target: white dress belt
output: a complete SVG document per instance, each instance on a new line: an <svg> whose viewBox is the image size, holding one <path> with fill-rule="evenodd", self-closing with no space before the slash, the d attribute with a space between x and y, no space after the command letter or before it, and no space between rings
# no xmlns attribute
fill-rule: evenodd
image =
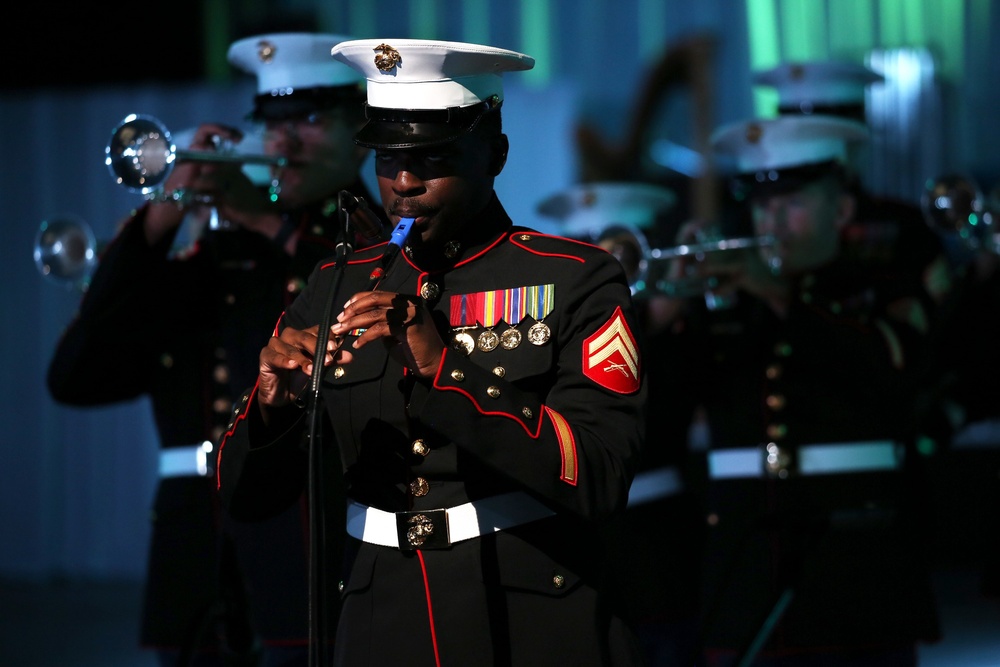
<svg viewBox="0 0 1000 667"><path fill-rule="evenodd" d="M159 461L159 474L161 478L187 476L206 476L212 473L214 461L211 456L214 449L213 443L207 440L197 445L164 448L160 450Z"/></svg>
<svg viewBox="0 0 1000 667"><path fill-rule="evenodd" d="M664 467L638 473L634 478L629 490L628 501L628 507L632 507L656 500L676 495L684 489L684 485L680 472L676 466L664 466Z"/></svg>
<svg viewBox="0 0 1000 667"><path fill-rule="evenodd" d="M798 475L815 475L895 470L901 466L903 449L900 444L892 441L866 441L864 442L830 443L794 446L779 446L772 443L762 447L711 450L708 454L709 477L713 479L746 478L782 478Z"/></svg>
<svg viewBox="0 0 1000 667"><path fill-rule="evenodd" d="M510 528L554 515L553 511L524 492L517 491L465 503L456 507L400 512L390 512L366 506L351 500L347 503L347 531L352 537L373 544L409 550L419 548L445 548L454 543Z"/></svg>

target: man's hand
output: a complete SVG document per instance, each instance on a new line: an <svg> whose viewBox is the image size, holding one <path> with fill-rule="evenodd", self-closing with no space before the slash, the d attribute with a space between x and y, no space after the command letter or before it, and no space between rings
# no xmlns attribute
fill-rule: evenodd
<svg viewBox="0 0 1000 667"><path fill-rule="evenodd" d="M280 408L290 405L301 393L307 387L313 368L318 329L318 325L304 330L285 328L280 335L270 339L259 355L259 374L258 401L262 408ZM324 359L324 365L330 365L334 360L336 350L342 340L337 337L330 337Z"/></svg>
<svg viewBox="0 0 1000 667"><path fill-rule="evenodd" d="M445 346L429 312L420 297L379 291L355 293L348 301L332 329L333 334L341 336L354 329L365 329L353 344L353 350L377 340L382 340L394 357L419 377L431 378L436 374L442 358ZM352 357L349 350L343 350L338 357L338 363L349 363Z"/></svg>

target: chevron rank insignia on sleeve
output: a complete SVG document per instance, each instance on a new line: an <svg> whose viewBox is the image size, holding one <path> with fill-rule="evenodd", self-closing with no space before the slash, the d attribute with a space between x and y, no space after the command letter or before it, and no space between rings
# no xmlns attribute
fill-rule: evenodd
<svg viewBox="0 0 1000 667"><path fill-rule="evenodd" d="M640 387L640 362L638 348L635 339L626 322L619 306L608 321L596 332L584 341L583 352L583 372L591 380L611 391L624 394L635 393Z"/></svg>

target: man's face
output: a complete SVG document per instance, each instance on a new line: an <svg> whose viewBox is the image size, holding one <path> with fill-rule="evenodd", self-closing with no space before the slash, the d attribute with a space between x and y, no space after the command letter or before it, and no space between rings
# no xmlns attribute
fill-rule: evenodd
<svg viewBox="0 0 1000 667"><path fill-rule="evenodd" d="M760 250L763 259L769 263L777 259L784 274L794 274L812 270L834 259L840 251L840 231L853 214L853 198L842 191L833 179L824 179L806 185L797 190L786 193L752 197L751 204L754 228L756 236L772 236L776 240L774 245Z"/></svg>
<svg viewBox="0 0 1000 667"><path fill-rule="evenodd" d="M359 169L369 150L357 146L353 140L354 133L360 128L361 120L351 120L355 117L341 109L331 109L279 121L265 120L264 153L285 157L289 161L286 167L272 168L272 172L280 181L279 201L287 208L299 208L323 201L349 186L358 178Z"/></svg>
<svg viewBox="0 0 1000 667"><path fill-rule="evenodd" d="M415 218L411 239L417 234L423 243L435 242L441 243L454 238L467 222L484 209L492 197L495 169L490 169L499 146L489 142L476 132L464 134L452 142L438 146L418 149L378 149L375 154L375 165L382 202L393 226L403 217ZM495 142L506 142L504 137Z"/></svg>

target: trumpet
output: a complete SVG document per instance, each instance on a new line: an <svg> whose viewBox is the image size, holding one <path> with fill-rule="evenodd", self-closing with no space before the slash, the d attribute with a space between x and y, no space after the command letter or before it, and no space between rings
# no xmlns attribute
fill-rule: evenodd
<svg viewBox="0 0 1000 667"><path fill-rule="evenodd" d="M86 290L98 259L98 244L90 226L77 216L68 215L43 221L37 231L33 251L33 257L37 268L42 275L52 281L72 288Z"/></svg>
<svg viewBox="0 0 1000 667"><path fill-rule="evenodd" d="M224 145L220 151L194 151L177 149L170 133L163 123L153 116L131 114L114 128L110 141L105 150L105 162L116 182L130 190L147 196L154 195L157 189L169 176L178 160L225 163L260 164L282 167L287 165L287 159L280 156L241 154ZM210 203L198 199L199 203Z"/></svg>
<svg viewBox="0 0 1000 667"><path fill-rule="evenodd" d="M622 263L633 296L646 296L653 293L682 298L705 294L718 286L713 279L684 279L680 281L670 281L655 277L654 267L674 259L691 256L701 260L707 254L725 251L771 247L776 240L768 235L717 239L663 248L651 248L641 231L629 226L615 225L606 228L597 237L596 244L606 249ZM777 271L780 267L776 258L767 261L772 270Z"/></svg>
<svg viewBox="0 0 1000 667"><path fill-rule="evenodd" d="M921 198L920 207L926 223L946 238L955 238L961 247L969 252L985 251L1000 252L1000 237L997 233L993 210L997 203L983 194L975 180L961 174L948 174L926 181Z"/></svg>

